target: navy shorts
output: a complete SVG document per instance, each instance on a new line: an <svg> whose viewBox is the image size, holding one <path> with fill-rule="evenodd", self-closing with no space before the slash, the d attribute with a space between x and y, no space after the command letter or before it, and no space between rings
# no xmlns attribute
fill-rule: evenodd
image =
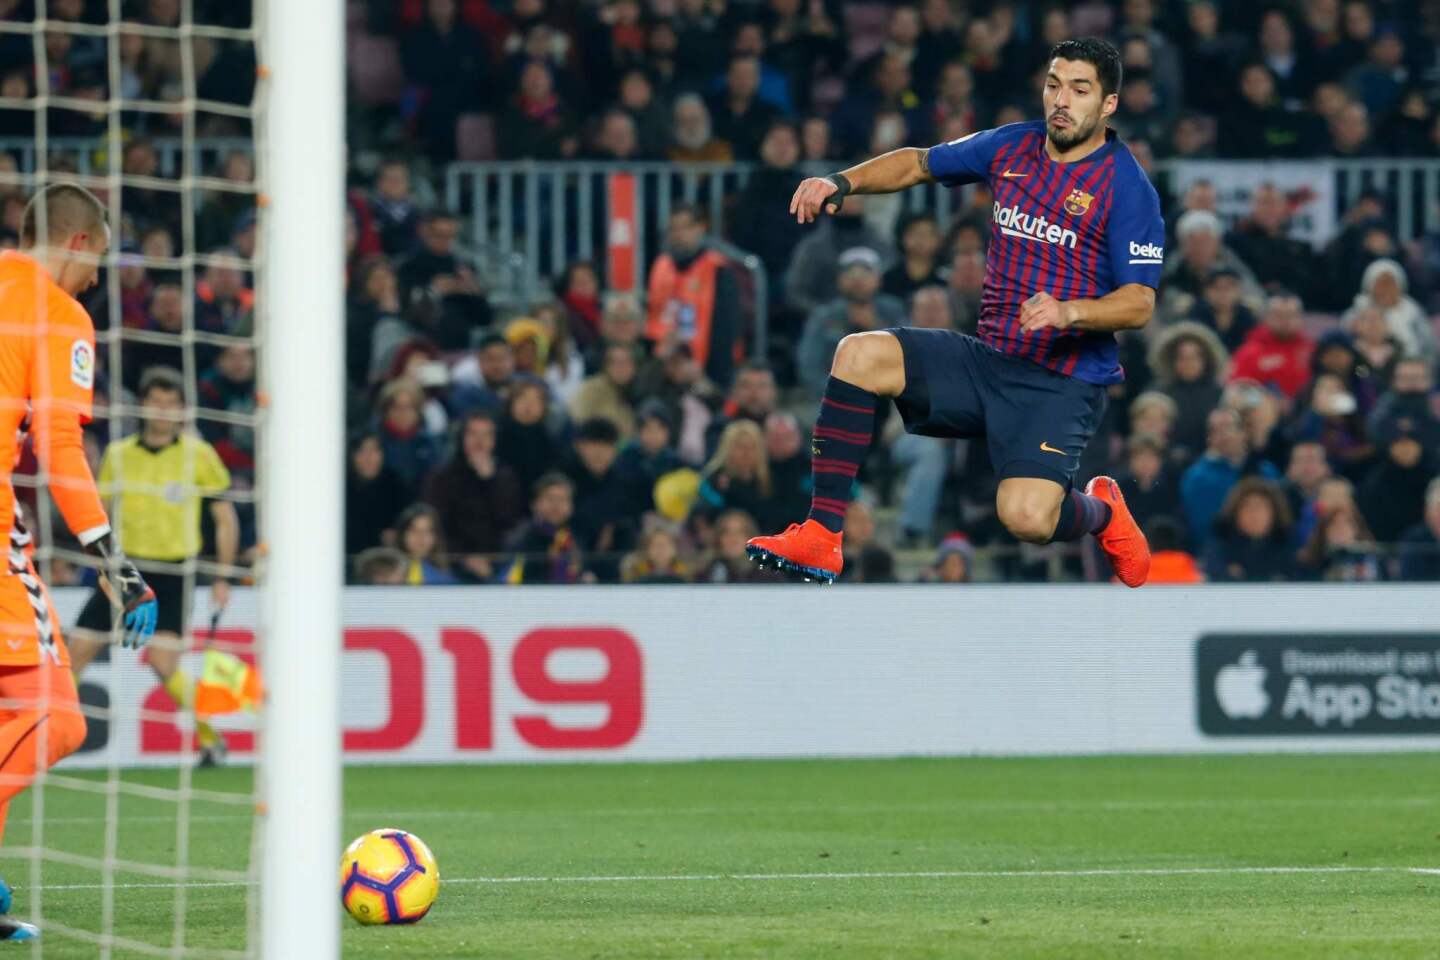
<svg viewBox="0 0 1440 960"><path fill-rule="evenodd" d="M1004 354L971 336L948 330L921 328L891 328L903 349L906 387L895 403L910 434L952 438L986 437L989 454L998 478L1023 477L1050 479L1068 490L1078 469L1082 453L1100 423L1106 406L1106 388L1052 371L1039 364Z"/></svg>
<svg viewBox="0 0 1440 960"><path fill-rule="evenodd" d="M171 573L142 571L146 582L156 594L158 606L156 631L183 634L189 620L184 575ZM108 633L119 616L106 594L97 585L76 622L75 627L99 633Z"/></svg>

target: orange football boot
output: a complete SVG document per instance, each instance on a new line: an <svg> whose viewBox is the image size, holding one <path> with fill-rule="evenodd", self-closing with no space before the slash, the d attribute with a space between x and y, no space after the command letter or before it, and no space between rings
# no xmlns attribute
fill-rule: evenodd
<svg viewBox="0 0 1440 960"><path fill-rule="evenodd" d="M752 537L747 543L747 555L761 567L771 566L809 581L818 581L823 584L832 584L843 569L842 541L844 533L833 533L816 520L808 519L802 524L792 524L780 535Z"/></svg>
<svg viewBox="0 0 1440 960"><path fill-rule="evenodd" d="M1098 476L1089 481L1084 492L1105 501L1111 507L1111 517L1108 523L1096 536L1101 546L1109 558L1115 573L1122 583L1132 588L1144 585L1149 575L1151 556L1147 540L1129 510L1118 485L1114 479L1107 476Z"/></svg>

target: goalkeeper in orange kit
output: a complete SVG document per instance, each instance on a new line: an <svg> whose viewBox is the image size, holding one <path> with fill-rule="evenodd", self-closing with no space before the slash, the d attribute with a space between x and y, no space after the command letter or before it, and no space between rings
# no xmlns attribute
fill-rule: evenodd
<svg viewBox="0 0 1440 960"><path fill-rule="evenodd" d="M24 211L21 252L0 253L0 477L0 539L8 549L7 563L0 575L0 834L10 800L32 783L36 775L80 747L87 730L54 607L32 561L33 539L23 523L13 486L13 472L27 421L43 476L66 523L86 551L98 559L114 602L123 609L125 646L141 647L153 634L158 613L154 593L117 547L82 446L82 426L90 420L96 355L92 321L74 297L95 284L100 261L111 239L103 205L78 185L57 184L40 189ZM27 940L39 935L35 927L0 915L0 940ZM0 914L9 914L12 893L0 880Z"/></svg>

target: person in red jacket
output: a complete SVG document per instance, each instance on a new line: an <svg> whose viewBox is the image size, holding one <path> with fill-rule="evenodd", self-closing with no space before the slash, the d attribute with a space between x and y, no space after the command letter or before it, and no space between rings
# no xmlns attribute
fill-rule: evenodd
<svg viewBox="0 0 1440 960"><path fill-rule="evenodd" d="M1281 291L1269 296L1262 324L1252 331L1233 356L1229 379L1233 381L1243 379L1254 380L1278 391L1292 400L1310 379L1309 363L1314 344L1303 328L1301 301L1295 294Z"/></svg>

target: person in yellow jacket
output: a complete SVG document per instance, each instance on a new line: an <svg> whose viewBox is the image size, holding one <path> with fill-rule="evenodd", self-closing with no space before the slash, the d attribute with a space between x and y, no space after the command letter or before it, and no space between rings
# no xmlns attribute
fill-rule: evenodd
<svg viewBox="0 0 1440 960"><path fill-rule="evenodd" d="M143 411L141 432L109 444L104 454L98 479L101 492L110 502L123 548L144 572L159 601L159 620L149 654L150 664L180 709L195 708L195 684L179 663L190 618L191 592L179 567L201 551L201 501L229 490L231 476L211 444L185 429L184 381L178 370L156 366L143 373L138 394ZM112 604L98 588L78 618L70 646L72 667L77 677L111 639ZM238 552L239 524L234 504L227 500L210 499L218 563L233 567ZM224 759L225 742L201 714L195 720L201 766L215 766ZM211 584L211 602L217 613L229 603L230 585L225 578L215 578Z"/></svg>

